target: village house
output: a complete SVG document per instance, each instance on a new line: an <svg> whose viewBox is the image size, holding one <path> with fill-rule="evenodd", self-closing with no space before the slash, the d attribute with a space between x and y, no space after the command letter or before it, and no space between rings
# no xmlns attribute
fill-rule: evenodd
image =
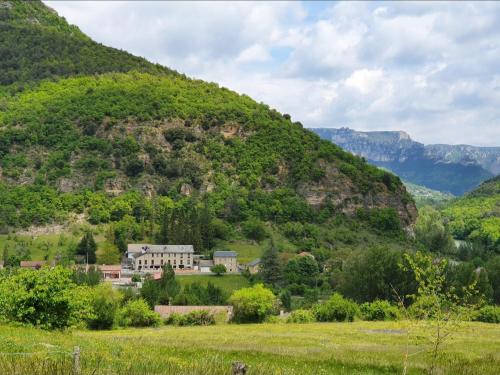
<svg viewBox="0 0 500 375"><path fill-rule="evenodd" d="M260 262L261 264L261 259L259 258L247 263L247 270L248 270L250 274L255 274L259 272Z"/></svg>
<svg viewBox="0 0 500 375"><path fill-rule="evenodd" d="M121 273L122 269L121 265L101 265L97 268L101 271L104 280L113 280L120 279L121 277Z"/></svg>
<svg viewBox="0 0 500 375"><path fill-rule="evenodd" d="M160 270L164 265L169 264L171 265L173 269L193 269L193 259L194 249L192 245L161 245L139 244L129 244L127 250L126 257L132 261L132 268L137 271L151 271Z"/></svg>
<svg viewBox="0 0 500 375"><path fill-rule="evenodd" d="M208 273L211 272L211 268L215 265L214 264L213 260L206 260L200 259L199 262L199 268L200 272L204 273Z"/></svg>
<svg viewBox="0 0 500 375"><path fill-rule="evenodd" d="M213 259L214 265L222 264L225 265L227 272L238 272L237 253L233 251L215 251L213 255Z"/></svg>

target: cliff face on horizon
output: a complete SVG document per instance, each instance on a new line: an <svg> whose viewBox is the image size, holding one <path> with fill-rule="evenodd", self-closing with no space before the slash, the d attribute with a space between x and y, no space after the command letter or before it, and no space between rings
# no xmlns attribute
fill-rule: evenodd
<svg viewBox="0 0 500 375"><path fill-rule="evenodd" d="M427 145L414 141L407 133L400 131L383 131L363 132L345 128L336 129L332 128L317 128L312 130L324 139L326 139L355 154L363 157L373 164L389 169L405 180L428 188L451 193L455 195L461 195L477 186L483 181L499 173L500 169L500 147L481 147L465 145Z"/></svg>

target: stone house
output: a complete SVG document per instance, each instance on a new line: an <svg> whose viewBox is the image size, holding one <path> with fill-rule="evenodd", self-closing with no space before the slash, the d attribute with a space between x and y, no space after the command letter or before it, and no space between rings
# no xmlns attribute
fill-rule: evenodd
<svg viewBox="0 0 500 375"><path fill-rule="evenodd" d="M213 259L214 265L222 264L225 265L227 272L238 272L237 253L233 251L215 251L213 255Z"/></svg>
<svg viewBox="0 0 500 375"><path fill-rule="evenodd" d="M121 272L122 268L121 265L100 265L102 266L98 266L98 267L102 274L104 280L113 280L120 279L121 277Z"/></svg>
<svg viewBox="0 0 500 375"><path fill-rule="evenodd" d="M159 270L166 264L170 264L173 269L193 269L193 259L194 249L192 245L160 245L138 244L129 244L126 255L128 259L132 259L132 266L135 271L152 271Z"/></svg>
<svg viewBox="0 0 500 375"><path fill-rule="evenodd" d="M258 273L259 271L261 260L260 258L259 258L247 263L247 270L252 274Z"/></svg>
<svg viewBox="0 0 500 375"><path fill-rule="evenodd" d="M204 273L208 273L211 272L211 267L215 266L213 260L200 260L199 263L199 268L200 272Z"/></svg>

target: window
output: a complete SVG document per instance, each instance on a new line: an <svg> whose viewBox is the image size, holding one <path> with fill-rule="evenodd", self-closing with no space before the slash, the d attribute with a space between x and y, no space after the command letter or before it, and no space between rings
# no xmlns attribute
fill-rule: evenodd
<svg viewBox="0 0 500 375"><path fill-rule="evenodd" d="M151 264L152 265L154 265L154 259L152 259Z"/></svg>
<svg viewBox="0 0 500 375"><path fill-rule="evenodd" d="M161 263L162 267L164 263L163 259L162 258Z"/></svg>
<svg viewBox="0 0 500 375"><path fill-rule="evenodd" d="M147 265L147 259L144 260L144 265Z"/></svg>
<svg viewBox="0 0 500 375"><path fill-rule="evenodd" d="M139 259L138 264L141 265L141 260L140 261Z"/></svg>

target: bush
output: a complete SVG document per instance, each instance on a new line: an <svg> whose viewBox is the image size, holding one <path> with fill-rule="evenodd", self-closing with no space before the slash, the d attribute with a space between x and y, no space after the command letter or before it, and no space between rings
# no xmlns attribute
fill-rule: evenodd
<svg viewBox="0 0 500 375"><path fill-rule="evenodd" d="M436 316L433 315L435 302L434 298L420 297L413 302L410 306L408 310L410 316L415 319L422 320L428 319L432 319Z"/></svg>
<svg viewBox="0 0 500 375"><path fill-rule="evenodd" d="M117 311L123 298L120 292L113 290L110 284L102 284L93 289L91 305L93 310L93 316L88 321L88 327L91 329L109 329L113 327Z"/></svg>
<svg viewBox="0 0 500 375"><path fill-rule="evenodd" d="M400 315L399 309L395 306L384 300L376 300L370 303L365 303L360 306L361 315L364 320L373 321L380 321L395 320L399 319Z"/></svg>
<svg viewBox="0 0 500 375"><path fill-rule="evenodd" d="M212 325L216 324L214 315L210 312L206 310L201 310L197 311L192 311L186 314L179 314L175 313L171 314L164 320L164 324L168 325L187 326L205 326Z"/></svg>
<svg viewBox="0 0 500 375"><path fill-rule="evenodd" d="M474 315L473 320L488 323L500 323L500 307L498 306L484 306Z"/></svg>
<svg viewBox="0 0 500 375"><path fill-rule="evenodd" d="M256 219L250 219L242 224L242 230L244 234L247 238L255 240L259 242L265 239L267 234L263 223L260 221Z"/></svg>
<svg viewBox="0 0 500 375"><path fill-rule="evenodd" d="M142 327L155 326L159 325L160 321L160 317L157 313L150 310L147 303L143 299L139 299L130 301L120 310L118 316L118 320L120 325L126 327Z"/></svg>
<svg viewBox="0 0 500 375"><path fill-rule="evenodd" d="M289 317L288 317L286 322L289 323L311 323L316 321L315 315L314 315L312 311L299 309L292 312Z"/></svg>
<svg viewBox="0 0 500 375"><path fill-rule="evenodd" d="M277 324L282 323L285 321L280 316L274 315L270 315L265 318L264 323L271 324Z"/></svg>
<svg viewBox="0 0 500 375"><path fill-rule="evenodd" d="M359 315L359 309L358 305L354 302L344 298L341 294L335 293L327 302L319 304L313 305L313 312L315 316L317 321L324 322L343 321L347 321L352 322L357 315Z"/></svg>
<svg viewBox="0 0 500 375"><path fill-rule="evenodd" d="M266 288L261 283L248 288L243 288L234 292L229 301L233 308L233 320L240 323L253 322L260 322L264 321L266 317L272 314L276 310L277 302L276 297L271 290Z"/></svg>
<svg viewBox="0 0 500 375"><path fill-rule="evenodd" d="M226 273L227 271L226 266L223 264L219 264L212 266L210 269L211 272L217 274L215 275L220 276Z"/></svg>
<svg viewBox="0 0 500 375"><path fill-rule="evenodd" d="M47 329L58 329L80 325L92 316L92 310L90 305L91 297L91 289L86 286L78 286L72 280L72 274L70 270L59 267L52 269L45 267L39 270L21 270L14 274L0 279L0 319L37 326Z"/></svg>

